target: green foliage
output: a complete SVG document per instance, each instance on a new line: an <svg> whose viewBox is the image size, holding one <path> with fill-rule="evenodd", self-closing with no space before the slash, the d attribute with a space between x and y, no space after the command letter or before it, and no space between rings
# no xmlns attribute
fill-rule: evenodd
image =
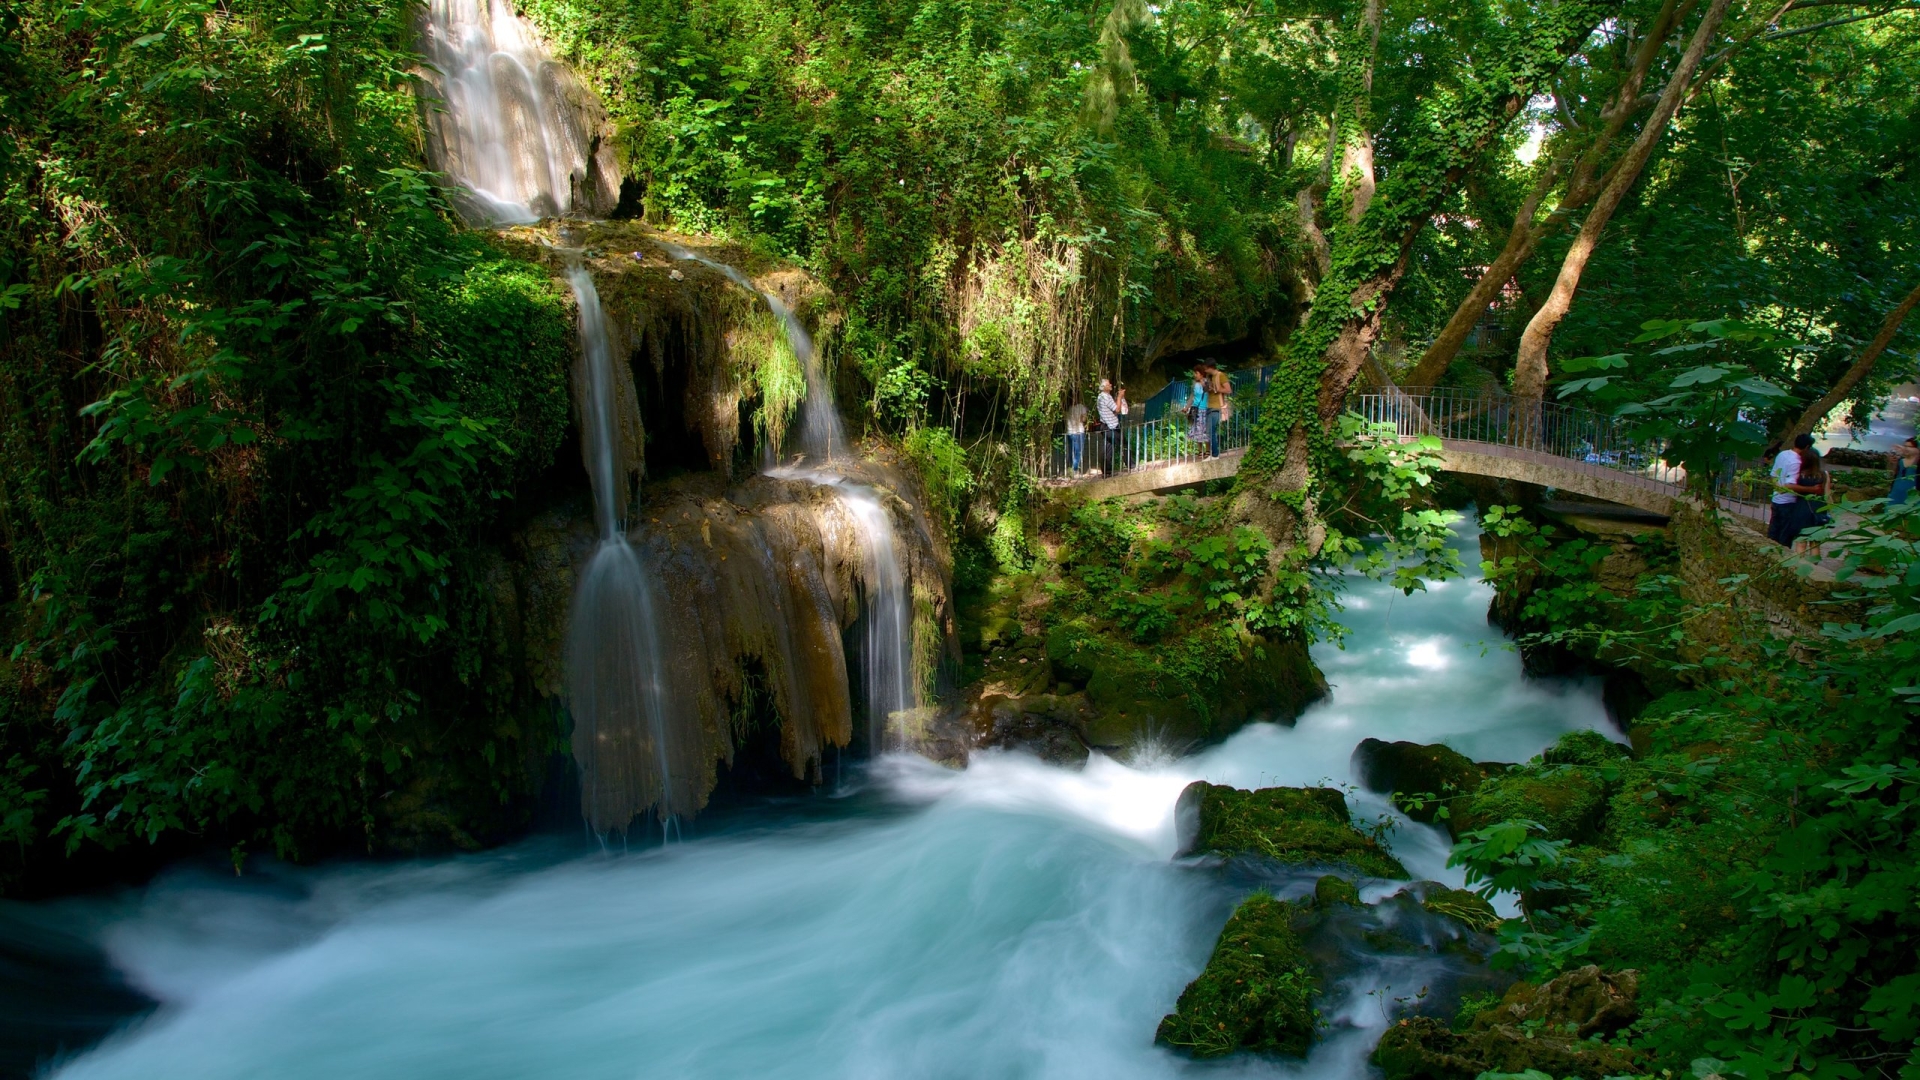
<svg viewBox="0 0 1920 1080"><path fill-rule="evenodd" d="M607 101L635 210L677 227L751 237L819 274L850 306L833 348L864 386L874 419L893 430L981 415L1024 441L1060 416L1066 394L1124 351L1138 354L1159 330L1196 319L1247 332L1288 302L1283 268L1292 261L1294 227L1281 159L1219 134L1239 126L1242 54L1215 41L1195 50L1189 32L1232 35L1233 12L1184 1L1150 19L1142 8L1101 26L1101 12L991 0L919 0L890 4L817 0L535 0L524 8ZM1110 75L1111 125L1085 123L1080 107L1092 83ZM1130 53L1133 74L1102 59Z"/></svg>
<svg viewBox="0 0 1920 1080"><path fill-rule="evenodd" d="M945 428L919 428L910 432L902 443L902 451L907 460L918 470L933 506L931 516L951 529L964 509L966 497L975 485L975 476L968 463L965 449Z"/></svg>
<svg viewBox="0 0 1920 1080"><path fill-rule="evenodd" d="M371 846L470 844L529 783L523 766L552 741L543 719L515 715L510 674L481 671L488 639L478 581L480 539L504 500L547 468L567 422L564 379L572 342L570 303L538 268L510 261L451 226L438 193L414 167L413 9L383 2L150 5L112 0L80 6L32 3L8 26L0 196L0 281L7 281L0 386L6 405L4 516L16 606L0 751L22 764L0 795L0 819L28 862L51 840L71 849L182 836L309 854L348 840Z"/></svg>
<svg viewBox="0 0 1920 1080"><path fill-rule="evenodd" d="M1562 366L1570 372L1609 368L1632 369L1628 374L1591 376L1562 384L1560 397L1587 392L1615 415L1633 420L1632 436L1664 447L1662 458L1687 470L1689 486L1705 496L1730 459L1751 458L1764 449L1769 437L1767 418L1788 404L1788 392L1765 376L1765 371L1790 373L1801 350L1773 328L1727 319L1703 321L1653 320L1644 324L1633 344L1653 342L1688 333L1695 338L1655 350L1636 366L1626 354L1572 361Z"/></svg>
<svg viewBox="0 0 1920 1080"><path fill-rule="evenodd" d="M1506 927L1504 951L1513 960L1548 971L1574 955L1647 973L1637 1043L1673 1069L1710 1057L1722 1076L1894 1077L1912 1069L1920 980L1915 970L1920 884L1913 859L1920 753L1913 736L1920 656L1911 633L1920 623L1912 509L1870 501L1847 505L1826 541L1839 550L1856 621L1830 621L1815 635L1781 643L1742 604L1705 605L1650 576L1635 597L1588 596L1565 610L1544 604L1541 637L1587 647L1598 639L1695 687L1659 700L1638 722L1648 752L1632 761L1600 759L1571 747L1552 768L1591 772L1613 790L1596 846L1562 846L1524 866L1519 851L1554 844L1538 830L1513 821L1466 836L1455 859L1536 897L1528 924ZM1727 646L1691 643L1700 656L1675 659L1665 625L1648 626L1636 646L1627 612L1652 592L1678 620L1721 619L1734 635ZM1590 629L1597 622L1614 624L1604 640Z"/></svg>

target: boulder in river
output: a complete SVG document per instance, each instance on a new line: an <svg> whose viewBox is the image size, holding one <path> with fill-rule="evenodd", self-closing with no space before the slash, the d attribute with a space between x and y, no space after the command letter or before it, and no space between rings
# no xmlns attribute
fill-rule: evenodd
<svg viewBox="0 0 1920 1080"><path fill-rule="evenodd" d="M1084 694L1041 694L1018 697L984 696L974 708L972 714L977 746L1028 752L1052 764L1078 766L1088 761L1089 753L1085 732L1091 711Z"/></svg>
<svg viewBox="0 0 1920 1080"><path fill-rule="evenodd" d="M1611 785L1608 767L1624 759L1628 751L1595 732L1583 731L1566 734L1537 761L1488 778L1468 799L1456 800L1449 822L1455 836L1507 820L1531 820L1541 825L1547 837L1582 843L1596 838L1603 824Z"/></svg>
<svg viewBox="0 0 1920 1080"><path fill-rule="evenodd" d="M1155 1042L1202 1057L1214 1057L1245 1050L1300 1057L1307 1053L1320 1018L1312 1003L1317 989L1293 926L1296 907L1261 891L1243 900L1225 927L1204 970L1180 995L1174 1012L1161 1020Z"/></svg>
<svg viewBox="0 0 1920 1080"><path fill-rule="evenodd" d="M1498 1003L1481 1010L1459 1031L1432 1017L1410 1017L1388 1028L1373 1056L1388 1080L1472 1080L1484 1073L1516 1073L1533 1070L1555 1077L1602 1077L1634 1073L1631 1051L1600 1041L1626 1027L1637 1015L1638 974L1632 971L1606 972L1592 965L1566 973L1540 986L1517 982Z"/></svg>
<svg viewBox="0 0 1920 1080"><path fill-rule="evenodd" d="M1267 788L1251 791L1196 781L1183 790L1175 809L1180 852L1262 857L1287 864L1345 866L1363 875L1386 878L1406 878L1406 870L1376 840L1352 825L1343 793L1331 788Z"/></svg>
<svg viewBox="0 0 1920 1080"><path fill-rule="evenodd" d="M1381 740L1368 737L1353 752L1352 765L1357 779L1370 791L1395 795L1395 804L1414 820L1429 824L1435 820L1440 808L1472 793L1489 776L1508 767L1503 764L1478 763L1445 745Z"/></svg>

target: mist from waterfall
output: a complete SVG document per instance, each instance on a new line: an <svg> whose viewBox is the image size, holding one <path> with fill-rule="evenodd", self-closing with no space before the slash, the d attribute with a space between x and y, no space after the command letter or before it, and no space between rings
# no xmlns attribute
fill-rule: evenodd
<svg viewBox="0 0 1920 1080"><path fill-rule="evenodd" d="M422 51L430 68L422 78L428 87L426 123L430 161L465 191L454 198L463 214L480 225L522 224L548 217L606 212L617 199L618 180L609 151L596 148L589 129L589 100L567 68L551 59L532 30L504 0L429 0L422 28Z"/></svg>
<svg viewBox="0 0 1920 1080"><path fill-rule="evenodd" d="M583 780L583 806L589 825L600 834L625 829L637 808L654 805L662 820L689 808L676 807L670 767L668 701L658 601L649 568L627 539L623 520L634 470L618 417L622 395L632 395L630 371L616 361L598 292L590 272L577 263L566 272L579 312L580 357L575 380L584 453L592 486L598 543L578 583L571 611L567 651L568 706L574 722L572 749Z"/></svg>

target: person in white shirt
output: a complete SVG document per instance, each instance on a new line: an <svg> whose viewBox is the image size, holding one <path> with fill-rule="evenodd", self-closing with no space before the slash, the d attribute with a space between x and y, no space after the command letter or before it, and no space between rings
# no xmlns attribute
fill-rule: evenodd
<svg viewBox="0 0 1920 1080"><path fill-rule="evenodd" d="M1810 434L1799 434L1794 440L1792 447L1783 449L1775 456L1769 473L1776 488L1771 500L1771 514L1767 532L1770 540L1793 549L1801 533L1814 525L1814 507L1807 497L1824 491L1824 474Z"/></svg>
<svg viewBox="0 0 1920 1080"><path fill-rule="evenodd" d="M1116 400L1112 392L1112 382L1106 378L1099 381L1099 391L1096 401L1096 412L1102 428L1096 446L1096 455L1103 473L1113 472L1113 450L1119 424L1119 417Z"/></svg>
<svg viewBox="0 0 1920 1080"><path fill-rule="evenodd" d="M1086 429L1087 409L1083 402L1076 399L1069 407L1066 414L1066 436L1070 473L1077 474L1082 470Z"/></svg>

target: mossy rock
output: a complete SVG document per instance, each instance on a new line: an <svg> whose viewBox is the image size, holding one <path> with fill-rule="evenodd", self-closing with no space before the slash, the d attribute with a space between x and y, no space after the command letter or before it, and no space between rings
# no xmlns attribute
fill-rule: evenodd
<svg viewBox="0 0 1920 1080"><path fill-rule="evenodd" d="M1066 656L1066 666L1055 659L1055 671L1077 670L1074 665L1089 663L1086 691L1099 713L1088 735L1097 746L1124 747L1151 737L1190 745L1220 739L1255 721L1291 722L1306 706L1327 694L1325 679L1312 662L1304 641L1250 638L1239 643L1243 655L1224 666L1221 679L1204 687L1168 673L1164 661L1149 651L1127 643L1077 638L1065 623L1049 639L1049 656Z"/></svg>
<svg viewBox="0 0 1920 1080"><path fill-rule="evenodd" d="M1204 970L1180 995L1174 1011L1161 1020L1154 1041L1199 1057L1217 1057L1242 1050L1300 1057L1306 1054L1320 1020L1312 1002L1317 989L1293 926L1294 907L1265 893L1255 893L1240 904L1226 925Z"/></svg>
<svg viewBox="0 0 1920 1080"><path fill-rule="evenodd" d="M1336 875L1324 875L1317 880L1313 896L1316 907L1323 907L1339 904L1358 906L1361 902L1359 891L1356 886L1349 881Z"/></svg>
<svg viewBox="0 0 1920 1080"><path fill-rule="evenodd" d="M1548 839L1584 842L1598 835L1606 810L1607 790L1601 779L1580 770L1561 767L1526 768L1491 778L1462 805L1457 804L1449 821L1455 837L1504 821L1525 819L1541 824Z"/></svg>
<svg viewBox="0 0 1920 1080"><path fill-rule="evenodd" d="M1430 913L1454 919L1481 933L1491 933L1501 920L1489 902L1478 894L1468 890L1437 887L1429 890L1421 901L1422 908Z"/></svg>
<svg viewBox="0 0 1920 1080"><path fill-rule="evenodd" d="M1506 820L1530 819L1542 825L1548 838L1584 843L1598 837L1604 820L1611 788L1600 767L1624 761L1629 751L1594 731L1577 731L1563 736L1535 762L1489 778L1467 799L1455 801L1450 824L1455 836Z"/></svg>
<svg viewBox="0 0 1920 1080"><path fill-rule="evenodd" d="M1540 760L1549 765L1573 765L1595 767L1619 763L1630 756L1628 748L1609 739L1597 731L1581 730L1565 734L1543 753Z"/></svg>
<svg viewBox="0 0 1920 1080"><path fill-rule="evenodd" d="M1385 878L1406 878L1406 871L1377 841L1352 825L1343 793L1331 788L1269 788L1250 791L1196 781L1183 790L1175 809L1182 853L1209 853L1230 856L1253 855L1292 865L1342 865L1364 875Z"/></svg>
<svg viewBox="0 0 1920 1080"><path fill-rule="evenodd" d="M1061 678L1078 686L1085 686L1092 677L1100 658L1098 637L1078 619L1055 625L1048 630L1045 639L1046 654L1056 674Z"/></svg>
<svg viewBox="0 0 1920 1080"><path fill-rule="evenodd" d="M1362 741L1352 755L1352 767L1360 783L1370 791L1396 796L1394 804L1415 821L1430 823L1437 820L1440 808L1474 792L1487 777L1507 766L1478 763L1445 745L1382 740L1369 738Z"/></svg>
<svg viewBox="0 0 1920 1080"><path fill-rule="evenodd" d="M1534 1070L1552 1077L1600 1078L1638 1073L1631 1051L1600 1040L1622 1029L1634 1019L1638 977L1634 972L1607 973L1591 966L1568 972L1541 986L1517 982L1498 1003L1479 1010L1461 1032L1432 1017L1411 1017L1387 1028L1373 1056L1388 1080L1472 1080L1485 1073L1511 1074Z"/></svg>

